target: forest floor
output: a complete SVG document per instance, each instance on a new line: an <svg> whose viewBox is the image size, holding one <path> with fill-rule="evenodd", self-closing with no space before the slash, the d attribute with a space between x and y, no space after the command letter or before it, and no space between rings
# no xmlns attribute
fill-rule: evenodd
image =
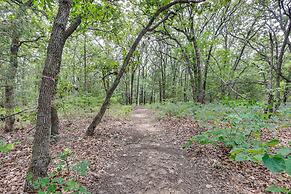
<svg viewBox="0 0 291 194"><path fill-rule="evenodd" d="M159 120L153 111L140 107L135 109L129 119L114 119L110 117L105 118L93 137L84 137L84 130L91 120L82 118L71 120L66 119L62 121L62 129L57 141L52 143L52 155L54 159L64 148L70 148L74 153L69 159L70 164L82 160L90 160L90 169L87 176L78 180L94 194L116 194L143 193L153 194L157 193L206 194L232 193L247 194L254 194L265 193L264 189L269 185L276 184L287 186L291 178L286 175L273 175L260 165L246 162L242 163L233 162L227 158L224 147L203 146L194 144L190 150L183 150L182 146L190 137L203 131L196 122L188 118L179 118L167 117ZM8 154L0 154L0 193L14 194L22 192L25 175L30 159L33 136L33 129L22 129L9 134L0 134L7 142L17 142L15 149ZM283 133L290 137L290 130L286 129Z"/></svg>

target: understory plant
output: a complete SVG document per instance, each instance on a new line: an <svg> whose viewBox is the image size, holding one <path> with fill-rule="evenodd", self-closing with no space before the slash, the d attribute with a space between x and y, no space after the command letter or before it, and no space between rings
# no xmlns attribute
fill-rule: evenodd
<svg viewBox="0 0 291 194"><path fill-rule="evenodd" d="M34 188L38 194L57 194L66 193L85 194L89 194L86 188L79 183L79 176L86 176L89 168L89 161L83 160L74 164L70 165L67 159L72 155L72 151L68 148L65 148L58 156L59 161L54 167L54 171L50 173L47 177L41 178L34 180L31 174L27 175L27 180L30 181Z"/></svg>
<svg viewBox="0 0 291 194"><path fill-rule="evenodd" d="M189 141L184 144L184 148L190 148L194 142L201 144L224 145L228 150L228 156L233 160L241 162L246 161L250 161L260 163L273 173L282 173L291 174L291 154L290 141L289 146L280 146L280 141L275 138L264 142L261 138L261 130L265 128L276 131L279 128L290 127L290 123L289 121L291 113L290 104L282 107L269 118L269 115L264 113L264 104L262 103L251 100L231 100L227 99L218 103L205 104L204 106L191 102L184 102L174 103L166 102L162 104L156 104L150 105L150 107L159 111L161 116L190 117L194 118L199 123L200 127L208 129L204 132L189 139ZM282 188L272 185L265 190L269 192L276 192L287 193L291 191L286 188Z"/></svg>
<svg viewBox="0 0 291 194"><path fill-rule="evenodd" d="M14 144L13 143L9 143L5 142L5 140L0 138L0 153L5 153L9 152L14 149Z"/></svg>
<svg viewBox="0 0 291 194"><path fill-rule="evenodd" d="M278 124L282 125L284 122L280 115L274 116L271 120L263 114L251 111L248 113L240 112L240 109L234 113L230 114L229 113L219 120L208 122L209 125L211 125L210 129L198 135L193 136L184 146L186 148L191 146L195 142L202 144L211 144L215 145L222 144L229 149L229 158L239 162L248 161L261 163L269 170L273 173L287 173L290 177L291 173L291 154L290 141L288 146L280 146L280 141L276 139L272 139L268 141L261 141L261 129L266 128L275 130L278 126ZM272 192L290 193L291 191L287 189L273 186L267 188L267 191ZM224 115L223 112L220 114Z"/></svg>

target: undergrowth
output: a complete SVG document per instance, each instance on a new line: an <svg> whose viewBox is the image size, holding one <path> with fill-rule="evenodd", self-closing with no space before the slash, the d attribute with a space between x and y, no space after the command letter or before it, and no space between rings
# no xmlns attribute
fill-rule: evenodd
<svg viewBox="0 0 291 194"><path fill-rule="evenodd" d="M99 110L104 98L87 95L81 95L79 96L70 96L58 99L54 102L57 107L59 116L62 118L86 118L95 116ZM22 129L26 127L31 124L35 124L36 118L36 105L30 105L30 107L19 107L15 108L14 113L22 112L20 114L16 114L16 122L15 129ZM118 102L118 100L113 97L110 104L109 108L106 112L106 115L115 118L124 118L128 116L133 110L133 106L129 105L123 105ZM4 118L6 113L4 108L0 108L0 118ZM3 127L4 122L0 122L0 128L4 128ZM4 119L1 120L4 121Z"/></svg>
<svg viewBox="0 0 291 194"><path fill-rule="evenodd" d="M190 117L196 120L199 125L207 129L206 131L198 135L193 136L184 146L185 149L191 147L194 142L201 144L211 144L215 145L222 144L230 150L228 154L229 158L239 162L250 161L263 164L267 169L274 173L285 173L291 176L291 142L287 145L281 145L279 139L274 139L267 141L262 140L261 135L262 129L279 130L277 129L290 127L290 117L291 113L290 104L283 106L269 119L269 115L264 114L264 105L257 102L251 101L221 101L223 102L203 105L187 102L156 104L149 105L149 107L158 110L160 116ZM267 191L272 192L290 193L291 191L286 188L272 186L266 189Z"/></svg>
<svg viewBox="0 0 291 194"><path fill-rule="evenodd" d="M103 98L99 97L90 96L86 95L81 95L83 96L73 96L60 99L56 102L59 111L62 116L67 117L83 117L94 116L98 112L101 105L103 101ZM128 116L128 114L133 110L132 106L127 105L123 105L119 103L118 103L117 99L113 98L112 97L108 111L107 110L106 115L116 118L122 118Z"/></svg>

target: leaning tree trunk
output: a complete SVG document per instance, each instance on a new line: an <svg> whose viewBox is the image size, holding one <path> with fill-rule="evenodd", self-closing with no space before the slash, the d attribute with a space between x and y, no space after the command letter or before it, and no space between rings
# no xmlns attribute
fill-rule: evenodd
<svg viewBox="0 0 291 194"><path fill-rule="evenodd" d="M43 71L38 101L38 106L36 128L33 144L32 152L32 156L30 166L28 170L28 175L32 175L33 180L27 180L25 186L25 191L29 191L33 190L32 184L34 180L40 177L46 177L48 168L51 158L49 148L51 131L52 107L52 103L54 96L56 87L55 81L59 73L60 69L61 62L63 49L66 41L69 36L73 33L80 24L81 18L79 17L73 22L69 28L65 29L67 25L68 20L71 8L72 0L60 0L59 5L58 12L54 21L51 35L47 49L47 54Z"/></svg>
<svg viewBox="0 0 291 194"><path fill-rule="evenodd" d="M14 35L13 36L10 49L10 63L7 71L7 75L5 89L5 96L4 107L6 111L5 127L4 128L5 132L10 132L13 130L15 121L15 116L11 114L13 114L15 110L15 84L16 74L18 65L18 61L19 41L19 37Z"/></svg>
<svg viewBox="0 0 291 194"><path fill-rule="evenodd" d="M104 115L109 104L111 98L115 90L119 84L121 79L122 78L135 50L142 39L147 32L152 31L157 28L160 24L167 20L170 16L169 14L164 17L161 21L154 25L153 25L155 20L159 17L161 13L169 9L173 6L178 4L191 3L196 3L203 2L206 0L175 0L158 9L148 23L140 32L136 38L125 58L125 59L115 79L107 93L107 94L99 111L97 115L96 115L86 131L86 135L91 136L94 134L94 131L97 125L101 122L102 118Z"/></svg>

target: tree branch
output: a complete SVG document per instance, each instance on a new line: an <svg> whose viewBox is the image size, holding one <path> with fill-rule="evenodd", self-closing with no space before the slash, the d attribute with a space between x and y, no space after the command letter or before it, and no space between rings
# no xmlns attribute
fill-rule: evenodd
<svg viewBox="0 0 291 194"><path fill-rule="evenodd" d="M18 45L19 48L22 44L24 44L36 42L42 38L46 37L45 36L41 36L35 39L31 40L20 41Z"/></svg>
<svg viewBox="0 0 291 194"><path fill-rule="evenodd" d="M76 30L81 23L81 16L77 16L77 17L66 30L64 33L64 36L65 40Z"/></svg>

